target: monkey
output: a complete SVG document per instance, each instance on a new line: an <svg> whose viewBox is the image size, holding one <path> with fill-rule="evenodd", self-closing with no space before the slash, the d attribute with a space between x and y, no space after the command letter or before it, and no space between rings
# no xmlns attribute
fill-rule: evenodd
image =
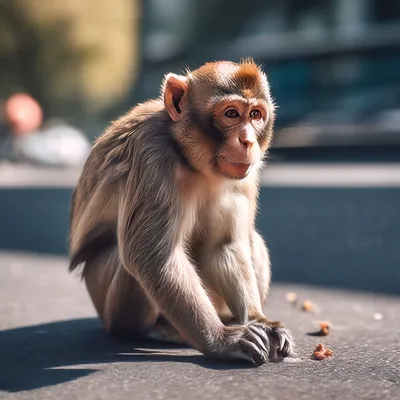
<svg viewBox="0 0 400 400"><path fill-rule="evenodd" d="M281 361L294 354L294 342L290 331L279 321L270 321L263 312L271 280L269 251L265 241L254 225L258 207L259 177L272 141L276 107L272 97L267 75L252 58L238 61L211 61L192 71L188 69L182 74L168 73L164 75L159 97L138 104L112 122L95 141L73 192L71 204L69 246L70 272L80 266L87 290L106 332L120 337L137 338L164 338L187 344L211 359L240 360L259 366L271 361Z"/></svg>

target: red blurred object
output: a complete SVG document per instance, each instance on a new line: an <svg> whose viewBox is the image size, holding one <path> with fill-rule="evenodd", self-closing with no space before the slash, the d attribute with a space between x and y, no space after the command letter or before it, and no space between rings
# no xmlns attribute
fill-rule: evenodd
<svg viewBox="0 0 400 400"><path fill-rule="evenodd" d="M43 112L38 102L28 94L20 93L12 96L6 101L4 109L5 117L14 135L25 135L37 130L40 128L43 122Z"/></svg>

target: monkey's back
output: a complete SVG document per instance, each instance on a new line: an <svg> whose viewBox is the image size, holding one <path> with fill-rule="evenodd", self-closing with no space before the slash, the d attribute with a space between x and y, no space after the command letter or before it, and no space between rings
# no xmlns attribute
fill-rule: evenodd
<svg viewBox="0 0 400 400"><path fill-rule="evenodd" d="M170 123L162 101L158 100L153 100L137 105L124 115L112 123L96 141L84 166L71 200L70 225L70 270L75 269L78 265L87 261L104 249L117 243L117 236L118 214L121 186L127 185L128 178L130 185L135 185L137 191L143 190L144 185L156 187L157 183L153 181L146 170L163 170L164 175L168 174L168 153L172 166L180 156L169 127Z"/></svg>

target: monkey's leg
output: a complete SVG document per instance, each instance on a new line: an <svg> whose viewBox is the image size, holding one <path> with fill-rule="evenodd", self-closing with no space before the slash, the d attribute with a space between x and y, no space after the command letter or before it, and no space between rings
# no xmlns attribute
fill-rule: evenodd
<svg viewBox="0 0 400 400"><path fill-rule="evenodd" d="M155 325L147 334L146 337L154 340L172 343L179 344L187 345L188 343L182 336L175 327L168 322L163 316L160 316Z"/></svg>
<svg viewBox="0 0 400 400"><path fill-rule="evenodd" d="M159 315L158 311L149 301L139 284L121 265L118 254L118 249L116 246L105 250L95 258L86 263L83 274L87 288L93 303L107 331L113 335L130 338L135 338L145 335L154 325Z"/></svg>
<svg viewBox="0 0 400 400"><path fill-rule="evenodd" d="M201 270L206 282L220 295L224 298L228 306L236 320L243 324L252 323L256 326L262 326L269 339L270 349L270 357L272 360L281 359L292 354L293 341L290 332L284 328L282 323L278 321L271 321L267 319L262 310L262 297L265 301L266 292L262 295L260 294L256 271L252 264L251 247L249 243L241 242L222 243L214 252L208 252L206 257L201 260ZM265 290L266 284L261 282L261 289ZM260 241L256 239L256 243L260 246ZM263 278L265 281L265 274Z"/></svg>
<svg viewBox="0 0 400 400"><path fill-rule="evenodd" d="M256 276L258 288L259 290L261 304L263 308L265 305L270 286L271 274L269 251L264 240L256 230L253 230L251 234L251 239L250 241L251 245L252 261ZM289 331L286 330L291 342L291 348L287 351L293 355L294 355L293 348L294 344ZM261 316L256 313L255 315L249 315L250 318L261 320L265 319L264 315ZM280 323L274 322L270 324L275 325ZM273 357L277 356L275 353Z"/></svg>
<svg viewBox="0 0 400 400"><path fill-rule="evenodd" d="M270 285L270 261L269 252L263 239L259 233L254 230L251 235L251 255L252 261L255 271L260 299L262 307L265 305ZM222 321L226 324L231 324L236 322L234 316L227 306L225 300L211 288L209 290L209 294L218 313Z"/></svg>
<svg viewBox="0 0 400 400"><path fill-rule="evenodd" d="M257 282L258 289L260 294L261 305L264 306L266 302L267 297L269 290L271 276L269 251L266 246L265 242L261 236L257 231L253 230L250 243L251 245L251 253L252 261L255 271Z"/></svg>

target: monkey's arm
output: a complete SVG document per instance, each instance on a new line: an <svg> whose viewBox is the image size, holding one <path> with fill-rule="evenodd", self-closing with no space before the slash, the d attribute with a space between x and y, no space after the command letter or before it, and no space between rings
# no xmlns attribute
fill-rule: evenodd
<svg viewBox="0 0 400 400"><path fill-rule="evenodd" d="M257 280L258 276L256 268L264 268L269 267L268 263L261 266L253 265L249 243L241 240L235 240L229 243L223 243L212 252L208 253L207 257L202 259L201 266L207 280L218 294L224 298L235 319L241 324L256 323L261 325L269 340L270 353L270 359L280 359L289 355L293 354L292 346L293 342L290 331L284 328L281 322L268 320L262 309L262 302L265 298L266 293L266 289L260 281L261 287L258 286ZM264 293L260 293L260 289L264 289Z"/></svg>
<svg viewBox="0 0 400 400"><path fill-rule="evenodd" d="M265 305L269 289L271 277L271 272L269 251L265 242L261 235L253 228L250 238L251 246L252 262L255 272L257 280L258 288L260 295L261 305L264 306Z"/></svg>
<svg viewBox="0 0 400 400"><path fill-rule="evenodd" d="M121 196L119 210L118 240L121 259L125 268L138 280L146 293L166 317L194 347L204 352L221 340L224 333L224 328L195 271L194 267L188 259L185 253L182 239L182 224L184 205L180 203L176 188L172 182L165 182L166 171L161 175L154 174L147 180L147 184L135 183L135 175L125 185L125 193Z"/></svg>

